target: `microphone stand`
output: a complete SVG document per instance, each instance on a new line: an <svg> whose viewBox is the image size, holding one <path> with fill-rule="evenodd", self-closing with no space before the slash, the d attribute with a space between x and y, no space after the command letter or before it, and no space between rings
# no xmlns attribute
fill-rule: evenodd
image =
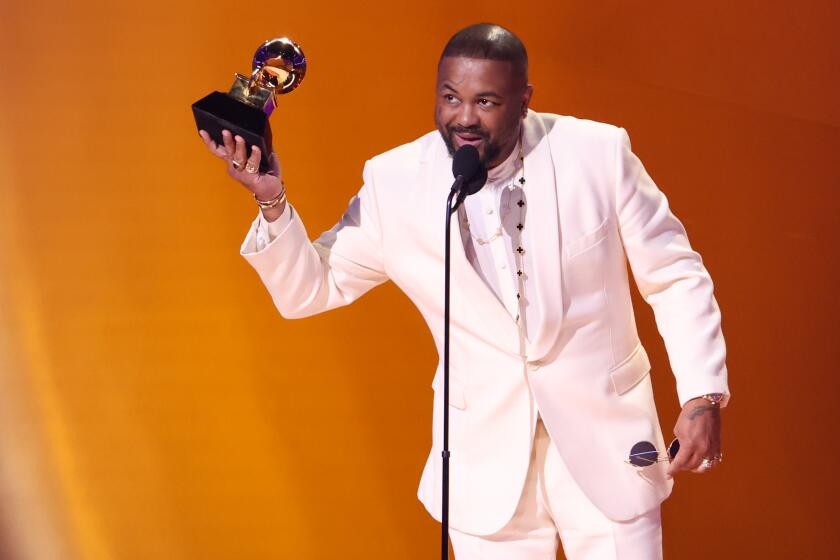
<svg viewBox="0 0 840 560"><path fill-rule="evenodd" d="M463 200L460 192L463 179L459 174L447 198L445 237L445 270L444 293L444 335L443 368L444 381L443 386L444 397L443 408L443 440L442 463L442 511L441 515L442 531L441 537L442 545L441 560L448 560L449 554L448 518L449 508L449 462L450 454L448 446L449 424L449 362L450 300L451 228L451 217ZM458 194L454 207L451 200Z"/></svg>

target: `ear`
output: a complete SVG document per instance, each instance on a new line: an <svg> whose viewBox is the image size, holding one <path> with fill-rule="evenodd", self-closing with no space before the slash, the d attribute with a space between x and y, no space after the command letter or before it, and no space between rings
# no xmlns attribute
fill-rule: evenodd
<svg viewBox="0 0 840 560"><path fill-rule="evenodd" d="M522 118L525 118L533 95L534 89L533 84L528 84L525 89L523 93L521 112Z"/></svg>

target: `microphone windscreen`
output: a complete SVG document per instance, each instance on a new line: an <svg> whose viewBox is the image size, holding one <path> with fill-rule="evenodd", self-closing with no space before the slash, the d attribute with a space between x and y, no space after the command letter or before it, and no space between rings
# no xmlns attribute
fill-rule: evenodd
<svg viewBox="0 0 840 560"><path fill-rule="evenodd" d="M454 155L453 160L453 174L456 178L461 176L466 184L479 170L481 166L479 154L475 146L469 144L465 144L458 149Z"/></svg>

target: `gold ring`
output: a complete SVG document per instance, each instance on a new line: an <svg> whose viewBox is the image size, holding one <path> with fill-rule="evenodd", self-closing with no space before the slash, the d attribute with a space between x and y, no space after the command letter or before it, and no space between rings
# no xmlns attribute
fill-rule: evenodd
<svg viewBox="0 0 840 560"><path fill-rule="evenodd" d="M258 166L256 166L250 163L248 163L245 167L245 171L253 174L257 173L259 169Z"/></svg>
<svg viewBox="0 0 840 560"><path fill-rule="evenodd" d="M231 163L235 170L240 170L244 164L233 159L231 159Z"/></svg>

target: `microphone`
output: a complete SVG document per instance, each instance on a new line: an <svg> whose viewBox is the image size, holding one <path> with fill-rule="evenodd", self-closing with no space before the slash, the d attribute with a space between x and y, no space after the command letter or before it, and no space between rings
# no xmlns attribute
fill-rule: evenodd
<svg viewBox="0 0 840 560"><path fill-rule="evenodd" d="M449 467L450 452L448 447L449 421L449 356L450 306L451 246L451 217L466 197L479 191L484 185L487 179L487 169L481 161L476 147L468 144L458 149L453 157L453 173L455 180L446 202L444 265L444 310L443 389L444 396L443 411L442 491L441 502L441 528L442 560L448 560ZM454 206L453 199L457 196Z"/></svg>
<svg viewBox="0 0 840 560"><path fill-rule="evenodd" d="M459 148L454 155L452 168L455 181L452 187L452 191L459 193L452 211L456 210L467 196L474 194L480 190L486 182L487 178L487 169L481 161L479 155L478 150L472 144L466 144Z"/></svg>

